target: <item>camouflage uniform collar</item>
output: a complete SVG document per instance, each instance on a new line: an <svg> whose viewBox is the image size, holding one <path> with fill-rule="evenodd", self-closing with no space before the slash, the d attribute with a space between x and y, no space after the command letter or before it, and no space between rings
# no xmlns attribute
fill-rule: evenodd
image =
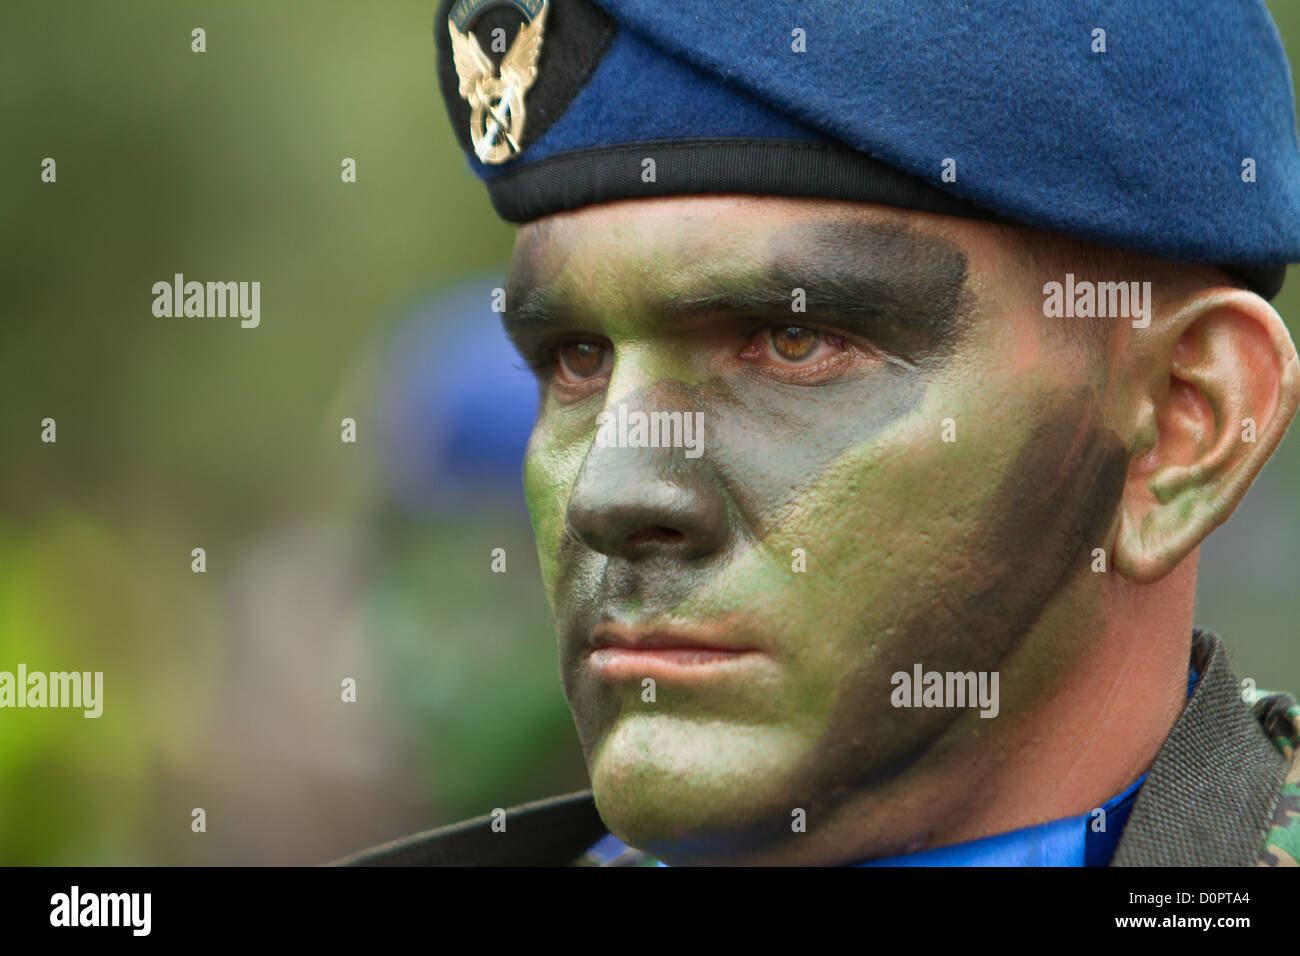
<svg viewBox="0 0 1300 956"><path fill-rule="evenodd" d="M1115 854L1113 866L1238 866L1266 863L1266 841L1273 841L1278 815L1286 814L1285 780L1298 772L1294 765L1294 739L1290 737L1290 753L1273 741L1284 725L1275 714L1299 713L1290 695L1268 695L1252 709L1230 669L1225 648L1216 634L1198 629L1193 632L1192 659L1202 678L1154 761ZM1267 716L1272 730L1260 723Z"/></svg>

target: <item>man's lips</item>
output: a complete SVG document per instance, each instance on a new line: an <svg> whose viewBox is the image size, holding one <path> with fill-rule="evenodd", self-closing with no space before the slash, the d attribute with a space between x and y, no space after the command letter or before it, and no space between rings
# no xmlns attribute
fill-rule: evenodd
<svg viewBox="0 0 1300 956"><path fill-rule="evenodd" d="M586 657L590 666L606 679L695 679L728 672L767 658L758 648L739 644L729 639L725 634L633 629L608 624L597 627L592 635Z"/></svg>

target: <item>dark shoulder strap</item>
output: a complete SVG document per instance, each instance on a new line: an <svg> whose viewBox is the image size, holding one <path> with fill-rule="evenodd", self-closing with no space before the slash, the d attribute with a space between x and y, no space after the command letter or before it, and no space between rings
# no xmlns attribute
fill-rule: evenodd
<svg viewBox="0 0 1300 956"><path fill-rule="evenodd" d="M559 866L571 864L608 831L597 814L590 790L521 805L505 811L505 831L496 833L492 828L493 818L490 814L448 826L420 833L352 855L328 865L339 866Z"/></svg>

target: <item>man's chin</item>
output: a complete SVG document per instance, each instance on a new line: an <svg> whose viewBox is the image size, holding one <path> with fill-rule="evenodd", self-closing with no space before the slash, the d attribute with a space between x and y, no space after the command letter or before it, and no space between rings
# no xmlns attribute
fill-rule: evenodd
<svg viewBox="0 0 1300 956"><path fill-rule="evenodd" d="M608 828L623 841L669 863L720 861L742 857L791 835L794 811L801 807L790 772L798 763L798 740L785 729L736 725L717 721L700 722L662 715L624 717L605 735L588 764L597 809Z"/></svg>

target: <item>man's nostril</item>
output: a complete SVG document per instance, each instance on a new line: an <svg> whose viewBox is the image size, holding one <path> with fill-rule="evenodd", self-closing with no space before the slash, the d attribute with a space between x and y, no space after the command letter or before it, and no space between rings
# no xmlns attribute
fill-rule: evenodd
<svg viewBox="0 0 1300 956"><path fill-rule="evenodd" d="M684 533L672 528L661 526L642 529L628 536L625 543L632 545L654 542L672 543L680 540L685 537Z"/></svg>

